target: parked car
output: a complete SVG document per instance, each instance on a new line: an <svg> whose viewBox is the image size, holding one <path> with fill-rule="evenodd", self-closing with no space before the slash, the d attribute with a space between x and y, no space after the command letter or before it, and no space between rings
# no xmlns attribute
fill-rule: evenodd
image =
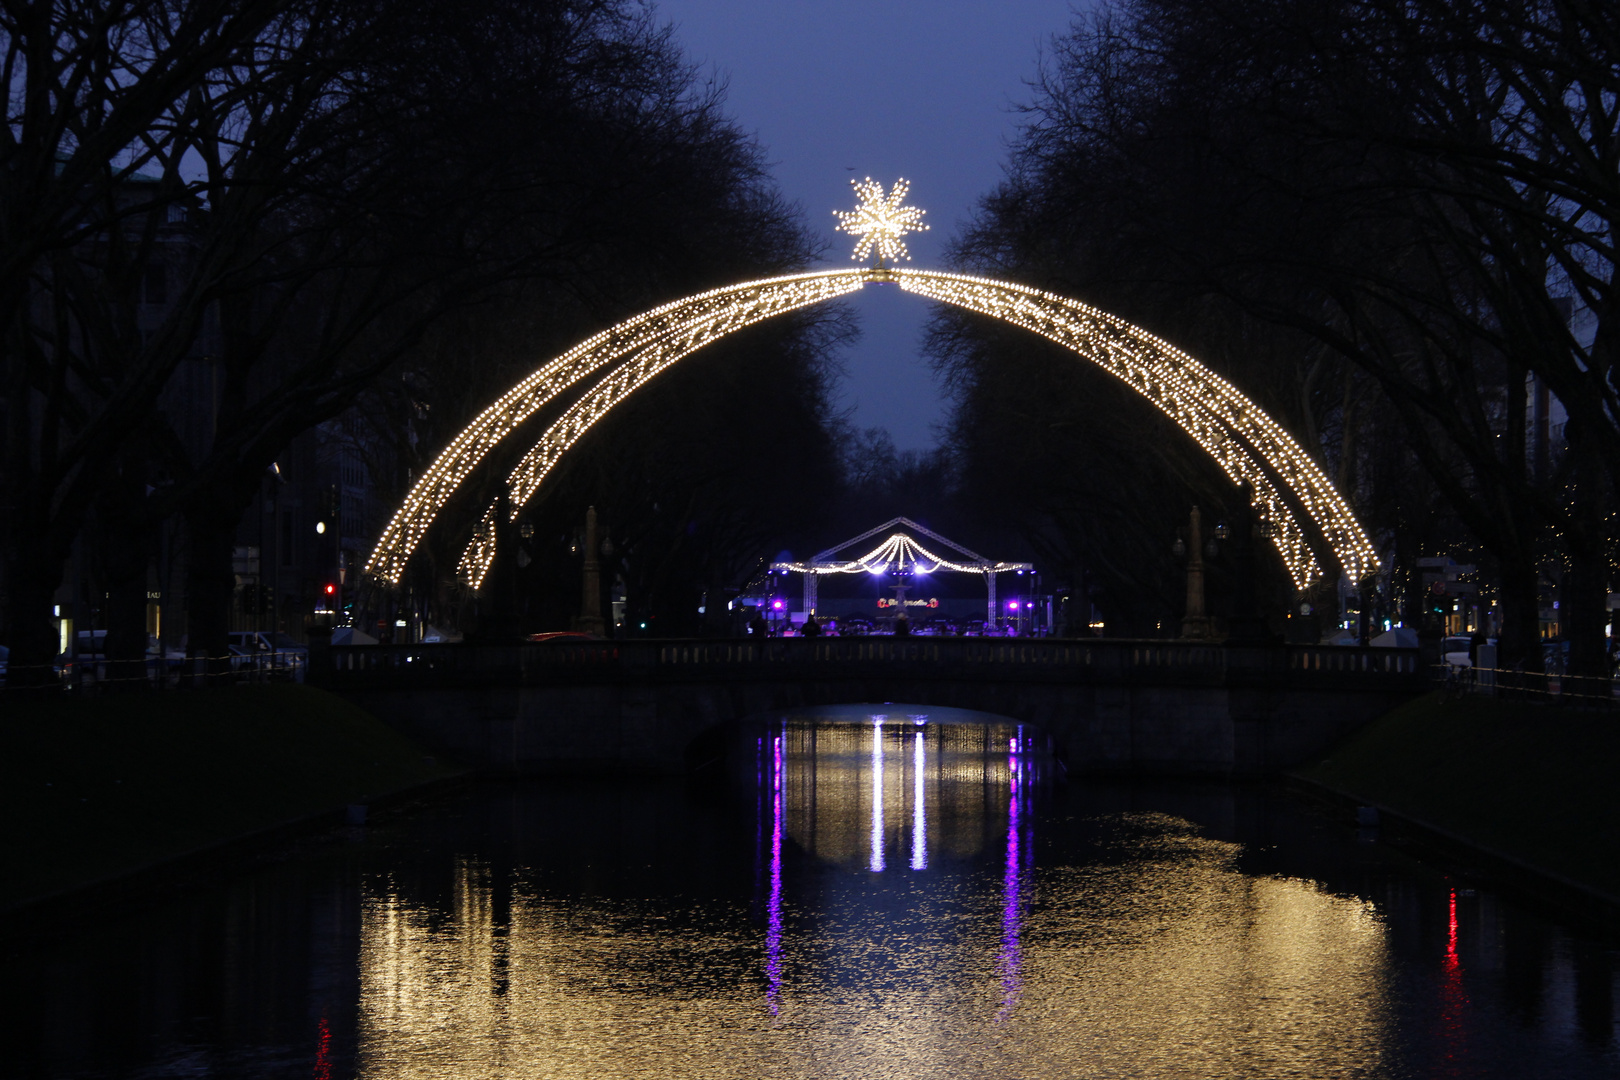
<svg viewBox="0 0 1620 1080"><path fill-rule="evenodd" d="M1454 667L1474 667L1473 646L1473 637L1462 635L1443 637L1440 647L1442 661ZM1496 638L1485 639L1485 643L1495 645Z"/></svg>
<svg viewBox="0 0 1620 1080"><path fill-rule="evenodd" d="M104 679L106 675L105 630L79 630L74 635L74 646L72 652L63 654L60 659L64 674L68 678L99 680Z"/></svg>
<svg viewBox="0 0 1620 1080"><path fill-rule="evenodd" d="M266 671L301 682L308 665L308 648L285 633L274 631L233 632L228 635L228 642L231 649L233 668Z"/></svg>
<svg viewBox="0 0 1620 1080"><path fill-rule="evenodd" d="M107 633L105 629L76 631L73 655L64 655L58 660L62 672L70 678L76 674L81 678L103 680L108 677ZM161 650L159 640L155 635L147 634L143 653L146 678L159 678L161 672L178 670L183 666L185 655L184 647L173 645Z"/></svg>
<svg viewBox="0 0 1620 1080"><path fill-rule="evenodd" d="M1472 661L1470 655L1470 639L1465 636L1444 637L1440 644L1440 652L1443 662L1454 667L1472 667Z"/></svg>
<svg viewBox="0 0 1620 1080"><path fill-rule="evenodd" d="M148 634L146 652L148 672L160 669L169 672L177 671L183 668L186 658L186 650L182 643L169 643L166 647L156 635Z"/></svg>

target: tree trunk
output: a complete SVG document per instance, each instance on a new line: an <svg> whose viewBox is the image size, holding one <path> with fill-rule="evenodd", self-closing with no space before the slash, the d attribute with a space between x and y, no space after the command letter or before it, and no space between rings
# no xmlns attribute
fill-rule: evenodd
<svg viewBox="0 0 1620 1080"><path fill-rule="evenodd" d="M105 652L108 662L108 689L120 691L145 689L149 687L146 668L146 631L145 627L147 571L144 546L138 534L127 542L131 550L119 554L104 583L107 595Z"/></svg>
<svg viewBox="0 0 1620 1080"><path fill-rule="evenodd" d="M1582 428L1572 423L1566 427L1574 483L1570 486L1574 496L1563 534L1570 563L1560 590L1560 620L1569 649L1564 692L1597 697L1607 704L1611 699L1611 672L1604 629L1607 614L1608 574L1607 514L1613 490L1599 464L1600 452L1581 438Z"/></svg>
<svg viewBox="0 0 1620 1080"><path fill-rule="evenodd" d="M228 681L231 670L229 655L229 613L235 586L231 560L238 516L205 506L191 510L186 516L189 551L187 582L188 656L195 662L200 659L205 683Z"/></svg>
<svg viewBox="0 0 1620 1080"><path fill-rule="evenodd" d="M1506 674L1499 684L1507 688L1541 689L1543 667L1540 633L1538 574L1533 556L1500 559L1498 569L1501 628L1498 641L1498 667L1527 673L1523 679Z"/></svg>
<svg viewBox="0 0 1620 1080"><path fill-rule="evenodd" d="M28 536L18 528L7 546L6 584L8 593L4 629L10 653L6 678L6 687L60 688L60 681L54 670L54 661L60 650L58 636L51 623L54 596L63 579L64 560L48 551L46 543Z"/></svg>
<svg viewBox="0 0 1620 1080"><path fill-rule="evenodd" d="M97 504L95 535L100 584L106 595L106 633L104 652L108 662L107 688L115 691L147 689L145 657L146 649L145 615L147 576L149 564L149 534L144 515L145 486L138 471L124 469L111 481Z"/></svg>
<svg viewBox="0 0 1620 1080"><path fill-rule="evenodd" d="M1610 700L1611 673L1604 630L1607 616L1608 575L1606 541L1602 506L1593 498L1578 505L1564 536L1570 563L1560 590L1560 622L1569 645L1566 692L1597 697L1606 702Z"/></svg>

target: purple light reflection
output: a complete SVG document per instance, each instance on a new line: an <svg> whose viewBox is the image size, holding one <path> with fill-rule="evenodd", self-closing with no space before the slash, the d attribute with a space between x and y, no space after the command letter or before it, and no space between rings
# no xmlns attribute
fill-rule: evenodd
<svg viewBox="0 0 1620 1080"><path fill-rule="evenodd" d="M912 845L910 867L914 870L926 869L927 863L927 840L925 798L925 754L924 733L919 730L914 735L913 770L914 774L913 797Z"/></svg>
<svg viewBox="0 0 1620 1080"><path fill-rule="evenodd" d="M997 965L1001 977L1002 1003L996 1017L997 1024L1007 1020L1017 999L1020 987L1021 961L1020 943L1021 913L1019 881L1020 865L1020 767L1018 739L1009 741L1009 776L1010 792L1003 889L1002 936Z"/></svg>
<svg viewBox="0 0 1620 1080"><path fill-rule="evenodd" d="M767 1007L772 1016L778 1015L782 962L782 849L785 809L783 735L773 737L771 872L771 879L767 911L768 919L766 945Z"/></svg>
<svg viewBox="0 0 1620 1080"><path fill-rule="evenodd" d="M884 838L884 772L882 734L882 724L885 716L873 716L872 744L873 800L872 809L870 871L882 872L886 866Z"/></svg>

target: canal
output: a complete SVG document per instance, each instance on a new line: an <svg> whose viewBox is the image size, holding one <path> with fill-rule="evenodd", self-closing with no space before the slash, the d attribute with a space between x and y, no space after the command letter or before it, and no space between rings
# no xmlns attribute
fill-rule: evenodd
<svg viewBox="0 0 1620 1080"><path fill-rule="evenodd" d="M737 1077L943 1078L1610 1077L1620 1074L1616 1035L1616 950L1587 933L1331 820L1274 787L1065 779L1036 731L939 710L884 706L772 718L738 729L694 780L487 781L362 826L301 840L235 869L75 919L15 923L5 929L5 1075L56 1077L494 1078Z"/></svg>

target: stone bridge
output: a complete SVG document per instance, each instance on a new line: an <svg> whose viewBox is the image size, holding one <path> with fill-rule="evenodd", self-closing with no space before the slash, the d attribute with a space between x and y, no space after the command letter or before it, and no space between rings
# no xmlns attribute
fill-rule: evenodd
<svg viewBox="0 0 1620 1080"><path fill-rule="evenodd" d="M867 702L949 706L990 712L1037 725L1050 735L1070 771L1145 772L1201 775L1261 775L1292 767L1319 755L1345 734L1425 689L1425 679L1416 650L1121 640L847 637L806 639L556 642L506 647L447 645L334 647L311 655L310 682L343 695L445 755L488 770L524 773L607 771L678 772L686 767L694 745L716 728L743 717L796 707Z"/></svg>

